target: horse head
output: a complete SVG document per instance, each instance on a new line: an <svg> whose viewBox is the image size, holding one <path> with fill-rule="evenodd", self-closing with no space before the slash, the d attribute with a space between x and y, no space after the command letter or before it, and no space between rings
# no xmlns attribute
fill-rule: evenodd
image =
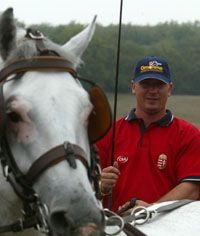
<svg viewBox="0 0 200 236"><path fill-rule="evenodd" d="M1 134L1 146L2 150L1 159L3 164L4 174L12 185L17 193L40 220L35 226L49 228L54 234L63 235L99 235L104 225L101 206L96 197L90 179L91 171L96 173L92 166L98 167L94 163L91 152L91 141L88 136L88 124L89 116L94 108L88 93L82 86L77 76L76 69L81 63L81 57L88 45L95 31L95 19L81 32L72 38L62 46L55 44L37 31L20 29L16 27L12 8L8 8L0 17L0 50L3 61L0 75L1 85L0 100L1 120L0 124ZM38 211L42 214L36 215ZM37 207L39 210L35 213Z"/></svg>

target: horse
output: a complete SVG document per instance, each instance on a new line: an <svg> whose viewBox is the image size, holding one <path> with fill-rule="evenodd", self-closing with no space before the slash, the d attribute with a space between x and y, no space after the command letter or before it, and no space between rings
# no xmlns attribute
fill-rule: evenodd
<svg viewBox="0 0 200 236"><path fill-rule="evenodd" d="M110 108L103 92L95 83L82 78L77 74L76 70L82 63L81 57L91 40L95 30L95 19L84 29L61 46L54 43L37 30L33 29L23 29L17 27L12 8L8 8L0 15L0 51L2 59L0 75L0 157L2 167L0 171L0 234L8 235L18 231L18 235L42 235L40 234L75 236L82 235L86 236L93 235L101 235L105 226L103 210L100 201L96 198L95 189L98 193L99 165L96 150L92 146L95 141L106 133L110 126L111 120ZM89 86L88 92L80 82L85 81Z"/></svg>

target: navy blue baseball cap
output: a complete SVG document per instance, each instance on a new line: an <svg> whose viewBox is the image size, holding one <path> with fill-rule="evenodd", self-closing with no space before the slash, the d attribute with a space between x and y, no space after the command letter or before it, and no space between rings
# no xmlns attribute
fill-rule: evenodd
<svg viewBox="0 0 200 236"><path fill-rule="evenodd" d="M170 74L169 68L167 62L163 59L159 57L155 56L147 56L138 61L138 62L135 68L134 74L133 81L138 82L139 82L146 79L151 78L157 79L162 81L165 83L171 83Z"/></svg>

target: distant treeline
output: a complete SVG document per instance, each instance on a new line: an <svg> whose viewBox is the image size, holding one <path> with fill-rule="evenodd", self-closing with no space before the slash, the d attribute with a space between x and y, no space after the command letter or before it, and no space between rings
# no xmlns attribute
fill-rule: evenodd
<svg viewBox="0 0 200 236"><path fill-rule="evenodd" d="M119 92L125 93L130 91L129 87L131 79L133 75L133 69L137 60L146 55L157 55L165 58L168 62L171 69L172 79L175 85L174 94L200 95L200 22L198 21L191 23L177 24L179 23L173 22L164 23L153 26L140 26L128 24L123 24L121 34L121 48L119 68L119 80L118 84ZM103 87L107 92L113 92L116 74L117 49L118 31L118 25L110 25L105 27L98 24L92 41L82 58L84 63L79 70L80 75L95 81ZM47 24L35 25L44 34L55 42L61 44L65 43L68 39L82 30L86 26L72 22L67 25L52 26Z"/></svg>

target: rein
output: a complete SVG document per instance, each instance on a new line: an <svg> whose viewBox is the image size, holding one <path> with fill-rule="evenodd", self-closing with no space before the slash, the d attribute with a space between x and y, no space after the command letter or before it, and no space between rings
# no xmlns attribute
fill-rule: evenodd
<svg viewBox="0 0 200 236"><path fill-rule="evenodd" d="M144 233L139 230L133 225L129 222L125 222L124 218L115 213L108 209L104 209L104 211L106 218L106 226L117 226L120 228L116 230L117 231L111 233L109 232L105 232L105 235L112 236L117 235L122 232L122 231L126 233L127 236L147 236Z"/></svg>
<svg viewBox="0 0 200 236"><path fill-rule="evenodd" d="M158 206L157 208L153 209L152 210L142 206L135 207L131 213L131 214L127 216L121 217L115 213L107 209L105 209L105 214L107 218L106 221L107 226L117 226L120 228L113 233L106 232L106 235L113 236L118 234L123 231L124 232L125 232L127 236L147 236L143 232L135 227L137 225L141 225L154 218L157 214L162 213L167 213L180 207L190 203L194 202L194 200L186 199L182 199L184 200L179 200L171 202L166 205L162 206Z"/></svg>

